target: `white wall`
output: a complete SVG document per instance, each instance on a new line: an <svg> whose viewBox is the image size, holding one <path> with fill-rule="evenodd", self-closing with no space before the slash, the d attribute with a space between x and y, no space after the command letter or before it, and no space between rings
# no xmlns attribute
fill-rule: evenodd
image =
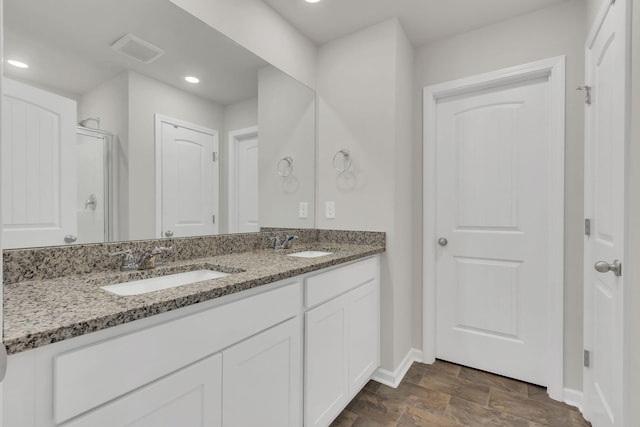
<svg viewBox="0 0 640 427"><path fill-rule="evenodd" d="M315 126L316 112L315 93L286 74L272 66L268 66L259 70L258 111L259 137L259 219L261 227L273 227L314 228L313 214L315 206ZM280 177L277 172L278 162L285 157L291 157L293 161L293 171L289 177ZM308 218L304 219L298 217L298 207L300 202L308 203Z"/></svg>
<svg viewBox="0 0 640 427"><path fill-rule="evenodd" d="M381 362L383 369L394 370L411 348L410 302L412 298L410 274L410 252L411 233L409 217L411 209L411 128L410 124L412 49L397 20L392 19L321 46L318 53L318 158L316 223L318 228L387 231L387 252L382 256L381 271ZM333 167L332 160L335 153L342 148L350 150L354 161L352 173L340 174ZM324 215L325 201L334 201L336 205L336 220L326 219Z"/></svg>
<svg viewBox="0 0 640 427"><path fill-rule="evenodd" d="M582 323L583 301L582 291L583 217L583 147L584 109L582 95L574 89L584 81L584 45L586 37L585 18L585 2L581 0L572 0L552 7L433 43L416 49L415 67L414 112L415 120L414 171L413 180L416 184L414 196L414 227L416 235L421 235L421 210L422 190L421 186L422 132L422 106L421 89L429 85L560 55L567 55L566 93L565 254L565 387L582 390ZM417 254L414 260L414 346L421 347L421 320L419 302L421 298L421 241L417 238L414 242L414 250Z"/></svg>
<svg viewBox="0 0 640 427"><path fill-rule="evenodd" d="M114 149L115 169L117 193L115 204L117 223L115 228L117 240L129 240L129 234L129 139L128 74L124 72L99 85L81 96L78 105L78 121L89 117L100 118L100 129L114 133L113 145ZM95 122L89 122L89 126L95 126Z"/></svg>
<svg viewBox="0 0 640 427"><path fill-rule="evenodd" d="M267 61L310 87L315 87L316 73L316 49L315 45L261 0L170 0L175 4L203 21L220 32Z"/></svg>
<svg viewBox="0 0 640 427"><path fill-rule="evenodd" d="M393 147L395 152L394 225L395 243L397 251L398 262L394 263L394 280L397 285L396 299L394 310L394 367L398 365L406 355L408 349L413 348L412 335L412 312L411 307L414 299L413 288L411 242L415 235L412 225L413 210L412 206L415 202L413 198L413 170L411 166L413 152L412 145L413 139L412 118L413 78L414 51L402 28L398 25L396 41L396 100L395 104L396 126L396 142Z"/></svg>
<svg viewBox="0 0 640 427"><path fill-rule="evenodd" d="M228 133L233 131L258 125L258 98L253 98L248 100L242 101L225 106L224 111L224 122L225 142L227 139Z"/></svg>
<svg viewBox="0 0 640 427"><path fill-rule="evenodd" d="M223 111L224 117L223 132L220 139L220 159L227 159L228 157L228 138L230 132L258 125L258 97L225 106ZM229 197L228 178L228 162L225 160L221 160L220 165L220 180L221 184L220 199L220 205L226 207L220 211L219 233L228 233L228 209L227 209Z"/></svg>
<svg viewBox="0 0 640 427"><path fill-rule="evenodd" d="M129 70L129 208L130 216L129 239L147 239L155 234L155 208L156 204L155 185L155 113L197 125L213 129L222 133L223 119L223 107L212 102Z"/></svg>

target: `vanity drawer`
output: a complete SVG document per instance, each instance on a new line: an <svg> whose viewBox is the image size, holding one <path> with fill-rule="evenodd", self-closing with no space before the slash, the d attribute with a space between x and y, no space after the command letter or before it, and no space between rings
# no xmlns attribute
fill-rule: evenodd
<svg viewBox="0 0 640 427"><path fill-rule="evenodd" d="M305 281L305 307L309 308L331 299L341 294L368 282L376 279L378 275L378 257L374 257L361 261L323 273L309 277Z"/></svg>
<svg viewBox="0 0 640 427"><path fill-rule="evenodd" d="M281 322L298 315L300 307L300 281L279 288L133 333L62 354L54 358L54 418L56 423L60 423L140 387Z"/></svg>

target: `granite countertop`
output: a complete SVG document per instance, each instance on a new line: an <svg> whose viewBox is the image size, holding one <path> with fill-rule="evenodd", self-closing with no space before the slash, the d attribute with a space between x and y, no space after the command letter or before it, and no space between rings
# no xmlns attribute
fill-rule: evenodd
<svg viewBox="0 0 640 427"><path fill-rule="evenodd" d="M3 341L9 354L13 354L183 307L231 294L313 271L384 252L384 245L317 244L312 246L296 247L293 251L310 250L326 250L334 253L330 255L316 258L301 258L285 256L293 250L281 252L265 249L168 263L153 270L130 272L111 271L99 273L68 276L44 280L35 280L4 284L4 332ZM119 296L99 288L105 285L197 269L208 268L230 273L229 276L135 296Z"/></svg>

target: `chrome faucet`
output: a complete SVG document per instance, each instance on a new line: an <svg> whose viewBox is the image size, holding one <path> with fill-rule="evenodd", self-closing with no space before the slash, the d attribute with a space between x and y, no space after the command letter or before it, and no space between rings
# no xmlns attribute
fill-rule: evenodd
<svg viewBox="0 0 640 427"><path fill-rule="evenodd" d="M273 243L273 247L276 251L285 249L289 249L293 244L294 240L298 239L298 236L290 235L286 235L286 236L282 241L278 236L270 237L270 239Z"/></svg>
<svg viewBox="0 0 640 427"><path fill-rule="evenodd" d="M122 256L122 262L120 268L121 271L128 271L137 270L137 266L134 259L131 249L126 249L126 250L109 253L109 256L113 257L114 256Z"/></svg>
<svg viewBox="0 0 640 427"><path fill-rule="evenodd" d="M173 249L170 247L160 247L156 246L151 250L146 250L139 256L137 262L135 259L130 249L129 249L108 254L111 256L122 256L122 263L120 269L122 271L145 270L154 268L157 266L161 265L161 256L166 252Z"/></svg>
<svg viewBox="0 0 640 427"><path fill-rule="evenodd" d="M151 269L155 267L155 256L151 250L145 250L139 257L137 263L137 269L140 270Z"/></svg>

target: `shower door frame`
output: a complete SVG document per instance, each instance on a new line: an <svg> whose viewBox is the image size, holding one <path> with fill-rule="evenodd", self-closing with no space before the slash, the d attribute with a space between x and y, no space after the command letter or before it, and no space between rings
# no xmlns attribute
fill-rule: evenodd
<svg viewBox="0 0 640 427"><path fill-rule="evenodd" d="M115 206L114 202L116 199L114 193L117 187L112 181L115 177L112 167L113 165L112 159L113 151L113 133L98 129L85 127L78 125L76 127L77 131L77 135L82 135L92 137L98 139L103 138L103 155L105 176L104 179L104 192L105 196L104 201L105 206L104 223L104 242L109 242L114 241L114 231L117 226L115 218Z"/></svg>

